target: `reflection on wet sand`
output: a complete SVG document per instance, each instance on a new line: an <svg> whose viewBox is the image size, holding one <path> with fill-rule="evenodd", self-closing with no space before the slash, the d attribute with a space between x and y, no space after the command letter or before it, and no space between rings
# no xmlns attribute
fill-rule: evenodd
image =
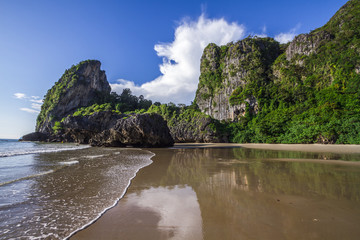
<svg viewBox="0 0 360 240"><path fill-rule="evenodd" d="M153 159L154 163L140 171L125 196L116 207L109 211L93 225L74 236L74 239L217 239L357 239L360 234L359 226L360 222L360 167L340 163L324 164L322 162L298 161L302 159L328 159L350 161L359 160L359 154L309 153L237 148L225 148L217 149L207 148L205 149L162 149L152 150L156 155ZM290 159L282 161L270 159Z"/></svg>

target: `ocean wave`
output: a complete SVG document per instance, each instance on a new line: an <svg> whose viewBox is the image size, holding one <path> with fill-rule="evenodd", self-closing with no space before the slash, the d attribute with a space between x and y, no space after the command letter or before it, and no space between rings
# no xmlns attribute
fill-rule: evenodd
<svg viewBox="0 0 360 240"><path fill-rule="evenodd" d="M94 222L123 197L129 186L131 181L140 169L152 163L153 152L145 151L123 153L121 149L91 148L84 151L72 151L62 154L52 154L34 162L35 166L42 167L36 172L12 178L20 178L10 182L9 178L3 181L8 181L4 187L5 197L9 196L8 201L4 201L4 206L0 206L1 213L8 212L12 213L11 223L2 222L1 228L11 230L5 234L7 239L17 239L21 238L32 239L42 239L46 238L59 239L65 239ZM99 177L93 189L86 189L88 183L93 183L92 174ZM84 196L78 195L79 191L84 191ZM17 209L27 209L18 213ZM114 151L122 154L115 156ZM78 202L83 204L76 208ZM24 158L19 156L20 161ZM30 170L38 169L35 167Z"/></svg>
<svg viewBox="0 0 360 240"><path fill-rule="evenodd" d="M101 155L95 155L85 156L85 158L92 159L103 157L106 155L103 154Z"/></svg>
<svg viewBox="0 0 360 240"><path fill-rule="evenodd" d="M59 162L60 165L72 165L77 164L80 162L76 160L72 160L74 161L69 161Z"/></svg>
<svg viewBox="0 0 360 240"><path fill-rule="evenodd" d="M6 185L14 183L20 181L27 180L32 178L41 176L55 172L53 171L55 170L50 170L48 171L42 172L28 176L24 177L9 181L1 183L0 182L0 187Z"/></svg>
<svg viewBox="0 0 360 240"><path fill-rule="evenodd" d="M87 145L83 145L85 146L64 147L50 148L44 148L24 150L19 149L15 151L11 151L5 152L0 153L0 157L9 157L21 155L28 155L33 154L48 153L57 152L73 150L77 150L91 147Z"/></svg>

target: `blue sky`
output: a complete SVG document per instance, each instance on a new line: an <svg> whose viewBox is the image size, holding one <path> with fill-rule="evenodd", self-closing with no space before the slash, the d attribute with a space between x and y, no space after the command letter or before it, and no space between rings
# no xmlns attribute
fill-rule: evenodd
<svg viewBox="0 0 360 240"><path fill-rule="evenodd" d="M68 0L56 1L0 0L0 138L17 138L34 130L37 113L41 100L48 90L61 76L65 69L82 60L91 59L99 59L113 89L120 92L123 87L132 87L135 94L142 94L153 100L189 103L193 98L197 83L199 72L198 68L202 47L209 42L220 44L241 39L249 35L255 35L275 37L280 40L279 36L291 38L296 34L308 32L325 24L330 18L346 1L340 0L266 1L198 1L194 0L184 1L92 1ZM170 60L177 62L179 64L171 64Z"/></svg>

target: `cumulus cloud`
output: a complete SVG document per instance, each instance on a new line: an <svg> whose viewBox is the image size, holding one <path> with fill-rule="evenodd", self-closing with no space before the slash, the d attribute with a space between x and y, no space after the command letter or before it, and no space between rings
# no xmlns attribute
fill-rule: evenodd
<svg viewBox="0 0 360 240"><path fill-rule="evenodd" d="M229 42L238 40L244 36L245 32L245 27L234 22L230 23L223 19L211 19L207 18L202 14L196 21L186 20L182 21L175 31L174 41L170 43L161 43L154 46L158 56L163 58L163 63L159 65L161 75L155 79L138 86L133 82L128 80L120 79L115 83L111 85L113 92L121 93L124 88L130 88L133 94L138 95L144 95L145 98L155 101L165 102L184 103L189 104L194 98L198 83L200 72L200 59L204 48L210 43L214 43L218 45L223 45Z"/></svg>
<svg viewBox="0 0 360 240"><path fill-rule="evenodd" d="M42 105L43 101L39 96L28 96L24 93L15 93L14 96L17 100L18 99L24 100L31 103L31 108L20 108L21 111L24 111L30 113L39 113Z"/></svg>
<svg viewBox="0 0 360 240"><path fill-rule="evenodd" d="M296 27L292 28L289 32L283 33L281 33L275 36L275 40L281 43L287 43L293 40L296 35L297 35L297 31L300 27L299 23Z"/></svg>

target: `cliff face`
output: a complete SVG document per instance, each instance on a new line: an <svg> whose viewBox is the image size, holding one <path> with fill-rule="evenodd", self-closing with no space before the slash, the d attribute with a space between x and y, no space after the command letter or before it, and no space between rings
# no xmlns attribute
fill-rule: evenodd
<svg viewBox="0 0 360 240"><path fill-rule="evenodd" d="M308 34L301 34L295 37L293 40L289 45L286 50L286 60L291 61L296 55L301 56L308 56L311 54L316 54L317 51L320 46L324 43L331 40L333 37L331 34L325 31L321 31L317 32ZM302 66L304 63L304 61L298 59L296 63Z"/></svg>
<svg viewBox="0 0 360 240"><path fill-rule="evenodd" d="M162 116L167 122L171 135L175 142L181 143L188 142L228 142L228 137L226 133L217 129L219 125L219 121L215 120L206 114L202 113L198 109L193 106L181 107L177 107L171 104L163 104L159 106L154 105L150 107L149 112L156 113Z"/></svg>
<svg viewBox="0 0 360 240"><path fill-rule="evenodd" d="M234 92L238 94L242 92L248 84L252 84L255 81L260 81L260 84L266 84L269 80L267 73L272 63L280 54L280 47L279 43L269 38L246 38L246 39L220 47L214 44L209 44L205 49L201 61L201 72L198 89L196 95L195 101L203 112L219 120L229 120L233 121L245 115L246 110L256 113L258 112L258 102L254 94L250 92L244 93L241 100L232 97Z"/></svg>
<svg viewBox="0 0 360 240"><path fill-rule="evenodd" d="M46 94L42 108L37 120L36 131L44 133L51 133L55 122L60 120L73 112L78 108L88 106L97 102L101 102L103 98L109 95L111 90L110 86L106 78L105 71L100 70L101 63L96 60L88 60L79 63L79 64L68 69L54 86Z"/></svg>
<svg viewBox="0 0 360 240"><path fill-rule="evenodd" d="M169 129L172 136L175 142L180 143L187 143L192 142L203 143L226 142L228 142L228 136L217 133L215 128L210 127L215 123L214 119L207 116L197 116L190 121L187 121L183 119L176 118L172 119L169 123Z"/></svg>
<svg viewBox="0 0 360 240"><path fill-rule="evenodd" d="M280 44L269 38L247 38L236 43L231 43L225 46L208 45L205 49L201 61L201 73L195 100L202 112L210 115L219 120L225 120L230 128L230 141L241 142L292 143L345 143L360 144L360 138L360 41L360 0L350 0L323 26L309 33L296 36L290 44Z"/></svg>
<svg viewBox="0 0 360 240"><path fill-rule="evenodd" d="M359 75L360 69L359 58L355 56L359 51L358 41L359 33L358 27L360 23L359 16L359 0L351 0L340 9L330 20L326 25L307 34L301 34L295 37L291 43L282 45L270 38L249 38L222 46L210 44L205 48L202 56L200 69L201 73L195 100L202 112L209 115L218 120L237 121L246 115L257 115L263 106L260 102L269 104L269 99L284 100L295 103L301 91L308 87L314 87L319 90L329 87L339 76L335 72L349 75L352 70ZM277 92L271 92L269 88L277 89Z"/></svg>

